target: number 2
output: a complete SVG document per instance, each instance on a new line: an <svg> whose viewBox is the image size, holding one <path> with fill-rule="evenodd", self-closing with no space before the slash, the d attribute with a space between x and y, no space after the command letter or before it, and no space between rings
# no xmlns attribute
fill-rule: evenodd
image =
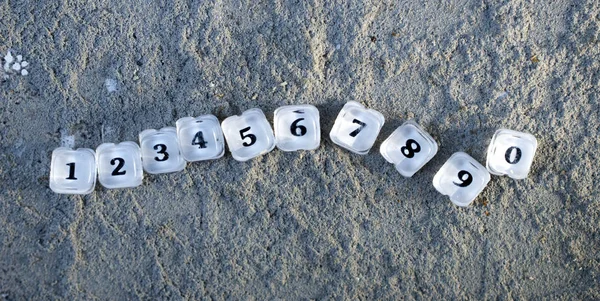
<svg viewBox="0 0 600 301"><path fill-rule="evenodd" d="M75 176L75 164L73 161L72 163L68 163L65 165L69 166L69 176L65 179L70 180L77 180L77 178Z"/></svg>
<svg viewBox="0 0 600 301"><path fill-rule="evenodd" d="M464 170L462 170L458 172L458 176L459 180L463 183L458 183L454 182L452 183L460 187L466 187L470 185L472 183L473 179L472 175L468 172Z"/></svg>
<svg viewBox="0 0 600 301"><path fill-rule="evenodd" d="M123 158L122 158L116 157L118 158L113 158L110 162L111 165L113 165L117 164L116 168L115 168L111 174L111 175L116 176L121 175L125 175L126 173L126 169L125 171L121 171L121 168L123 168L125 162ZM116 163L117 161L118 163L118 164Z"/></svg>
<svg viewBox="0 0 600 301"><path fill-rule="evenodd" d="M250 142L243 142L243 146L248 147L256 143L256 136L253 134L247 134L245 135L243 134L251 129L251 127L247 127L242 129L239 131L242 139L243 140L247 138L251 139L250 140Z"/></svg>
<svg viewBox="0 0 600 301"><path fill-rule="evenodd" d="M361 132L364 127L366 127L366 123L363 122L357 119L355 119L351 122L358 124L359 124L359 128L358 128L350 133L351 138L352 137L355 137Z"/></svg>

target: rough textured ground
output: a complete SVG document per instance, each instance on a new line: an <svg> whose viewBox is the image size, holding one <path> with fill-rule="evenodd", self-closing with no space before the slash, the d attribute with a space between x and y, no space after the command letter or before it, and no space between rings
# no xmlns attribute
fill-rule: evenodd
<svg viewBox="0 0 600 301"><path fill-rule="evenodd" d="M600 299L599 164L600 4L596 1L428 1L372 1L218 1L214 2L158 1L11 1L0 2L0 53L22 54L30 63L28 76L11 75L0 83L0 298L9 299L273 299L393 299L397 298L474 299ZM63 196L47 188L51 151L60 144L61 133L75 135L76 146L94 148L102 142L134 141L141 130L172 125L180 117L213 113L221 119L260 106L271 120L273 110L284 104L314 103L320 110L323 130L321 147L317 151L285 153L277 150L250 162L238 163L229 155L211 162L189 164L184 172L166 175L146 175L143 185L135 189L109 190L99 186L88 196ZM452 153L464 150L483 163L491 135L500 127L530 132L538 138L539 148L529 179L519 181L495 176L471 207L457 208L431 186L433 175ZM410 180L402 177L378 154L378 146L397 126L412 117L429 130L441 146L438 155ZM347 100L355 100L384 113L387 121L373 150L364 157L336 148L327 136L336 115ZM109 93L106 79L118 89Z"/></svg>

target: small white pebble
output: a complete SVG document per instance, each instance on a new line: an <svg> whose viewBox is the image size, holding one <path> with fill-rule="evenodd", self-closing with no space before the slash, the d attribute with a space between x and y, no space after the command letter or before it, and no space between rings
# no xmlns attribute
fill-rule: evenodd
<svg viewBox="0 0 600 301"><path fill-rule="evenodd" d="M17 61L20 62L22 61L22 55L17 55Z"/></svg>
<svg viewBox="0 0 600 301"><path fill-rule="evenodd" d="M107 90L109 93L117 91L117 81L114 79L106 79L105 82L105 86Z"/></svg>
<svg viewBox="0 0 600 301"><path fill-rule="evenodd" d="M22 69L21 71L21 75L24 76L28 75L28 71L26 69Z"/></svg>
<svg viewBox="0 0 600 301"><path fill-rule="evenodd" d="M21 61L21 66L24 67L28 66L29 65L27 61L23 61L22 63Z"/></svg>
<svg viewBox="0 0 600 301"><path fill-rule="evenodd" d="M335 48L337 49L335 50L339 50L341 47L340 43L339 45L338 43Z"/></svg>
<svg viewBox="0 0 600 301"><path fill-rule="evenodd" d="M211 82L209 85L210 88L214 88L216 85L215 84Z"/></svg>
<svg viewBox="0 0 600 301"><path fill-rule="evenodd" d="M11 63L14 61L14 57L12 55L10 51L8 51L8 52L4 58L6 62L10 64Z"/></svg>
<svg viewBox="0 0 600 301"><path fill-rule="evenodd" d="M12 69L17 71L21 70L21 65L19 63L15 63L14 65L13 63Z"/></svg>

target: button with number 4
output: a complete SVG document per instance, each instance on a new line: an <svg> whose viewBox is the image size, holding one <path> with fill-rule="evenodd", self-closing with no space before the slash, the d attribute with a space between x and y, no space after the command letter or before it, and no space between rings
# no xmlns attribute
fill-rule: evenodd
<svg viewBox="0 0 600 301"><path fill-rule="evenodd" d="M486 163L488 171L492 174L497 175L507 175L514 179L523 179L527 177L537 148L537 140L533 135L526 133L505 129L499 129L494 135L488 148L487 159Z"/></svg>
<svg viewBox="0 0 600 301"><path fill-rule="evenodd" d="M336 118L334 125L330 133L330 138L334 143L355 153L363 155L368 153L370 149L373 145L385 120L383 114L371 109L367 109L361 104L357 102L351 101L346 103Z"/></svg>
<svg viewBox="0 0 600 301"><path fill-rule="evenodd" d="M438 150L438 146L434 139L422 128L415 122L411 120L406 122L394 131L382 144L380 148L380 152L387 161L395 165L396 169L405 177L411 177L428 162L434 157Z"/></svg>
<svg viewBox="0 0 600 301"><path fill-rule="evenodd" d="M218 119L213 115L204 115L197 117L187 117L181 118L176 122L177 130L177 136L182 155L186 161L190 162L216 159L222 157L224 153L224 137Z"/></svg>
<svg viewBox="0 0 600 301"><path fill-rule="evenodd" d="M116 188L135 187L141 185L143 178L143 174L140 147L134 142L128 141L117 144L111 143L104 143L97 147L96 152L96 160L98 167L98 179L103 186L107 188Z"/></svg>
<svg viewBox="0 0 600 301"><path fill-rule="evenodd" d="M181 154L180 151L175 127L166 127L159 130L150 129L145 130L139 134L140 145L142 156L143 167L146 172L153 174L167 173L180 171L185 168L186 163Z"/></svg>
<svg viewBox="0 0 600 301"><path fill-rule="evenodd" d="M466 153L458 152L451 156L436 174L433 180L433 184L436 190L445 195L449 196L451 201L456 205L465 207L469 205L485 187L490 180L490 175L486 168Z"/></svg>
<svg viewBox="0 0 600 301"><path fill-rule="evenodd" d="M320 129L319 112L317 108L311 105L291 105L278 108L274 113L274 129L277 147L283 151L310 150L318 148L320 141Z"/></svg>
<svg viewBox="0 0 600 301"><path fill-rule="evenodd" d="M255 108L243 112L241 116L231 116L225 119L222 123L222 129L230 151L234 159L238 161L245 161L266 153L272 150L275 146L275 140L273 131L262 110Z"/></svg>
<svg viewBox="0 0 600 301"><path fill-rule="evenodd" d="M49 180L50 187L54 192L64 194L88 194L93 191L96 181L96 165L95 154L92 149L82 148L75 150L65 147L59 147L52 152L51 168Z"/></svg>

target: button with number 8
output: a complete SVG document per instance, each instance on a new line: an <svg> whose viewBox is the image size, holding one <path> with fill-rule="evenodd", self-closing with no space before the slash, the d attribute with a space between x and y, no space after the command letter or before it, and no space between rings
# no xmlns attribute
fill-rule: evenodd
<svg viewBox="0 0 600 301"><path fill-rule="evenodd" d="M98 179L103 186L107 188L117 188L134 187L138 186L142 183L143 177L141 154L139 146L135 142L128 141L117 144L111 143L104 143L97 147L96 152L96 160L98 168Z"/></svg>
<svg viewBox="0 0 600 301"><path fill-rule="evenodd" d="M65 147L59 147L52 152L51 168L49 180L49 185L52 190L57 193L68 194L88 194L93 191L96 181L96 165L95 154L92 149L82 148L75 150Z"/></svg>
<svg viewBox="0 0 600 301"><path fill-rule="evenodd" d="M216 159L222 157L224 153L224 137L218 119L213 115L204 115L197 117L187 117L181 118L176 122L177 130L177 136L182 155L186 161L190 162Z"/></svg>
<svg viewBox="0 0 600 301"><path fill-rule="evenodd" d="M145 130L139 134L140 145L141 149L143 166L144 170L149 173L154 174L175 172L183 170L185 167L186 163L181 154L177 138L175 127L166 127L159 130L151 129Z"/></svg>
<svg viewBox="0 0 600 301"><path fill-rule="evenodd" d="M311 105L291 105L278 108L274 113L274 129L277 147L283 151L310 150L318 148L320 141L320 129L319 112L317 108Z"/></svg>
<svg viewBox="0 0 600 301"><path fill-rule="evenodd" d="M262 110L255 108L243 112L241 116L231 116L225 119L221 124L224 135L233 158L238 161L245 161L266 153L272 150L275 146L275 139L273 131Z"/></svg>
<svg viewBox="0 0 600 301"><path fill-rule="evenodd" d="M382 144L380 148L380 152L387 161L395 165L396 169L405 177L411 177L428 162L434 157L438 150L438 146L434 139L422 128L415 122L411 120L406 122L394 131Z"/></svg>
<svg viewBox="0 0 600 301"><path fill-rule="evenodd" d="M334 143L355 153L363 155L368 153L370 149L373 145L385 120L383 114L371 109L367 109L361 104L357 102L351 101L346 103L336 118L334 125L330 133L330 138Z"/></svg>
<svg viewBox="0 0 600 301"><path fill-rule="evenodd" d="M459 206L468 206L485 187L490 180L490 175L486 168L466 153L462 152L457 152L451 156L435 175L433 181L434 188L444 195L448 195L453 203Z"/></svg>
<svg viewBox="0 0 600 301"><path fill-rule="evenodd" d="M489 172L495 175L507 175L514 179L523 179L527 177L537 148L537 140L533 135L526 133L505 129L501 129L495 132L488 149L486 164Z"/></svg>

